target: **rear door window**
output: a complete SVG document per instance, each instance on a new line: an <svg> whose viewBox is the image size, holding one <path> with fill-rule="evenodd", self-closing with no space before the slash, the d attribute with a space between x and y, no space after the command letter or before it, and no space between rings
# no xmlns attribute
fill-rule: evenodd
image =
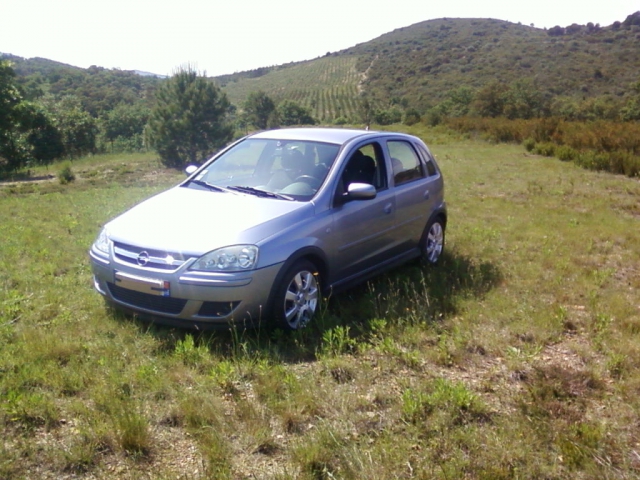
<svg viewBox="0 0 640 480"><path fill-rule="evenodd" d="M417 153L413 147L409 142L397 140L387 141L394 181L396 186L404 184L425 177L423 166Z"/></svg>

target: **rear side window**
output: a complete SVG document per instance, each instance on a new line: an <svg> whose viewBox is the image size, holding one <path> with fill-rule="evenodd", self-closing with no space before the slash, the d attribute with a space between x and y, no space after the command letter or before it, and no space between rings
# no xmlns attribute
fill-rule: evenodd
<svg viewBox="0 0 640 480"><path fill-rule="evenodd" d="M427 168L427 172L429 176L434 176L437 172L434 162L433 158L429 152L422 146L419 146L419 150L422 155L422 156Z"/></svg>
<svg viewBox="0 0 640 480"><path fill-rule="evenodd" d="M386 142L389 151L393 172L394 182L396 186L424 177L424 173L420 159L417 153L413 147L409 142L395 140Z"/></svg>

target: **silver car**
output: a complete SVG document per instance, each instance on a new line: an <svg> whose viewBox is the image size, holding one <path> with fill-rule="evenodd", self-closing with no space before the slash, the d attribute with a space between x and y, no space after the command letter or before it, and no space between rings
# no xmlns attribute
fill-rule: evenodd
<svg viewBox="0 0 640 480"><path fill-rule="evenodd" d="M318 311L323 295L352 285L409 260L421 257L428 263L436 263L443 250L447 218L442 175L430 151L419 138L399 133L323 128L296 128L260 132L236 141L200 167L188 167L188 178L182 183L139 204L106 224L89 251L96 289L113 306L167 324L197 328L225 326L232 322L253 325L266 320L288 331L306 326Z"/></svg>

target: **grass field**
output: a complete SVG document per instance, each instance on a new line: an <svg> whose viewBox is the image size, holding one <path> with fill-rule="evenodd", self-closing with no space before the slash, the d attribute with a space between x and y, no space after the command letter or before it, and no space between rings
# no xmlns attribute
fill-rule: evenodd
<svg viewBox="0 0 640 480"><path fill-rule="evenodd" d="M104 222L141 200L183 179L181 173L164 170L153 156L97 157L72 163L77 180L64 186L55 180L0 185L0 478L106 478L449 479L565 479L639 478L640 472L640 184L637 179L587 171L557 160L528 154L521 146L491 145L424 128L416 131L430 145L446 177L449 218L446 255L435 269L413 263L327 301L317 324L294 335L264 330L219 332L203 335L151 326L106 309L99 295L92 290L87 250Z"/></svg>

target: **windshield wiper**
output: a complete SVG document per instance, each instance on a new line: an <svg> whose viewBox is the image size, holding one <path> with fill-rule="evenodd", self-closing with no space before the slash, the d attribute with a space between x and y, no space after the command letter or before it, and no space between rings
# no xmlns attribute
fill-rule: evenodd
<svg viewBox="0 0 640 480"><path fill-rule="evenodd" d="M225 192L229 191L227 189L207 182L202 180L194 179L193 179L189 181L189 183L193 183L197 185L201 186L213 191Z"/></svg>
<svg viewBox="0 0 640 480"><path fill-rule="evenodd" d="M277 193L259 189L253 187L245 186L228 186L227 189L238 191L244 193L250 194L261 197L268 198L275 198L293 201L294 199L287 195Z"/></svg>

